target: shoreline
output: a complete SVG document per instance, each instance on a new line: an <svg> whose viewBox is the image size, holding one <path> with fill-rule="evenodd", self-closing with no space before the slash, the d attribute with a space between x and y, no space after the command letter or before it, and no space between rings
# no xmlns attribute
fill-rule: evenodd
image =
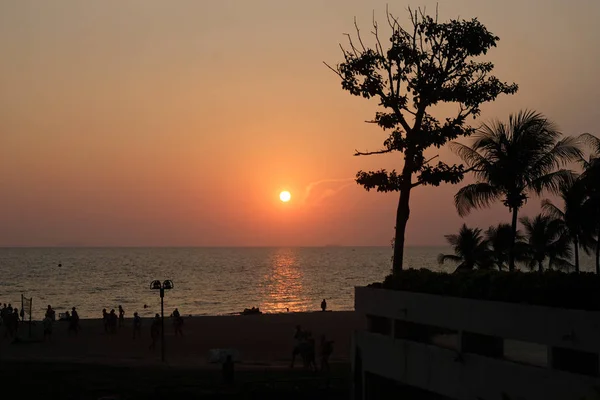
<svg viewBox="0 0 600 400"><path fill-rule="evenodd" d="M182 314L181 317L185 319L196 318L236 317L247 317L281 315L293 315L333 313L354 313L356 310L327 310L324 312L320 310L308 311L271 312L263 312L260 314L243 314L240 312L235 312L220 314ZM96 318L80 317L80 321L102 321L102 318ZM34 318L30 321L33 323L42 323L43 319ZM164 317L166 321L171 319L171 313L165 313ZM148 316L141 316L141 320L150 320L154 317ZM130 322L134 320L132 316L127 316L123 319ZM67 320L63 320L55 319L54 324L67 322ZM28 325L29 321L27 318L18 323Z"/></svg>

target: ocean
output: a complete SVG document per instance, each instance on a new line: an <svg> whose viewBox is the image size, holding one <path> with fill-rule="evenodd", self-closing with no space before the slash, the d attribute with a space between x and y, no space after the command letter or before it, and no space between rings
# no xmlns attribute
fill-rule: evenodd
<svg viewBox="0 0 600 400"><path fill-rule="evenodd" d="M175 287L165 293L165 314L169 315L177 307L182 315L221 315L242 312L245 308L258 307L265 313L319 310L321 299L326 298L330 310L352 310L354 305L353 287L383 280L391 271L392 247L315 247L311 248L0 248L0 301L21 308L21 294L32 299L33 319L42 319L48 303L59 313L76 306L81 318L101 318L103 308L109 310L122 305L128 318L136 311L143 316L150 316L160 311L159 293L149 289L151 280L171 279ZM405 251L405 265L416 268L453 271L453 264L437 265L437 254L451 250L444 247L408 247ZM593 270L593 260L582 254L582 270Z"/></svg>

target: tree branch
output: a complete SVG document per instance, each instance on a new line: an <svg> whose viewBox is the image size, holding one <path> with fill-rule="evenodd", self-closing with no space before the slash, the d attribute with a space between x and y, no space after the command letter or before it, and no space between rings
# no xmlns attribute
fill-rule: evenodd
<svg viewBox="0 0 600 400"><path fill-rule="evenodd" d="M323 64L341 78L343 78L343 77L340 73L339 71L332 67L324 61L323 60Z"/></svg>
<svg viewBox="0 0 600 400"><path fill-rule="evenodd" d="M364 156L380 154L384 154L389 153L394 150L388 149L382 149L382 150L370 152L360 152L357 150L355 150L355 152L354 156Z"/></svg>

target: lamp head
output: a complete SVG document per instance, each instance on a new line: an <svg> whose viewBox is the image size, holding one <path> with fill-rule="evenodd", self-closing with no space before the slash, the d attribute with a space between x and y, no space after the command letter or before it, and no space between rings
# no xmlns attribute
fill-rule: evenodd
<svg viewBox="0 0 600 400"><path fill-rule="evenodd" d="M163 283L163 288L167 290L168 289L173 289L174 287L174 285L172 281L170 280L165 280Z"/></svg>
<svg viewBox="0 0 600 400"><path fill-rule="evenodd" d="M155 290L160 290L161 288L161 282L158 280L153 280L150 285L150 289Z"/></svg>

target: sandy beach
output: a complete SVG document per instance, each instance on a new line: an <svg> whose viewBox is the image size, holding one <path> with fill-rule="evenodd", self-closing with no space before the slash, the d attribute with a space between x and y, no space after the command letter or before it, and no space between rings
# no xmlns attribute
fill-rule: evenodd
<svg viewBox="0 0 600 400"><path fill-rule="evenodd" d="M241 354L241 366L288 366L291 358L295 325L301 325L303 329L310 330L317 339L317 354L320 336L324 334L330 340L335 341L331 362L344 362L349 360L352 332L361 327L362 321L354 312L312 312L306 313L266 314L261 315L186 317L183 329L184 336L175 337L171 319L165 318L166 357L168 365L190 367L211 366L208 360L210 348L233 348ZM76 336L68 335L66 322L55 322L51 341L43 342L41 322L35 322L32 331L33 342L12 343L4 337L3 328L0 340L0 360L98 363L116 365L147 365L160 364L160 345L154 350L150 350L150 319L143 319L141 340L132 340L132 319L126 319L124 327L113 335L105 333L102 321L98 319L81 320L81 330ZM27 325L23 323L20 337L27 337Z"/></svg>

